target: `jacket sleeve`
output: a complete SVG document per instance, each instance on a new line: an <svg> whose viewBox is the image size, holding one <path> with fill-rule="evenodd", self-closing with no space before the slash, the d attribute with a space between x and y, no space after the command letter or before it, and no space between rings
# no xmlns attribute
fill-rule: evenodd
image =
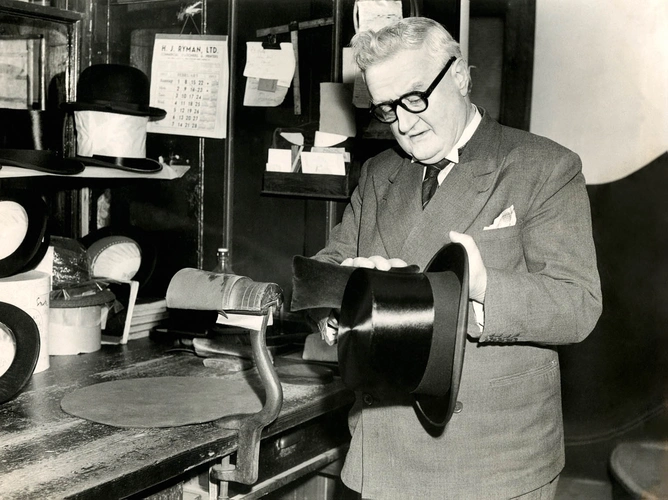
<svg viewBox="0 0 668 500"><path fill-rule="evenodd" d="M488 281L484 307L485 326L479 340L483 342L534 342L544 344L565 344L580 342L594 329L602 310L602 300L592 233L590 206L579 157L571 152L561 156L555 167L546 172L522 224L521 235L526 270L488 268Z"/></svg>
<svg viewBox="0 0 668 500"><path fill-rule="evenodd" d="M368 177L369 168L368 167L371 160L367 160L362 167L358 184L351 195L351 199L345 209L341 222L331 230L329 239L326 246L313 257L324 262L336 263L340 263L347 258L358 256L360 225L363 200L363 195Z"/></svg>

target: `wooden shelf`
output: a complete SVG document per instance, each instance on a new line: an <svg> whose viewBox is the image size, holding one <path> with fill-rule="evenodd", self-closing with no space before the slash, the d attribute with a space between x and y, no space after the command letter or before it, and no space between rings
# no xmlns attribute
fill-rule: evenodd
<svg viewBox="0 0 668 500"><path fill-rule="evenodd" d="M81 13L49 6L44 6L34 3L12 0L0 0L0 12L4 13L17 15L25 17L44 20L61 23L72 24L82 20L83 16Z"/></svg>
<svg viewBox="0 0 668 500"><path fill-rule="evenodd" d="M343 201L348 200L357 184L358 176L350 173L344 176L320 174L288 173L264 171L262 193L295 197L301 197Z"/></svg>
<svg viewBox="0 0 668 500"><path fill-rule="evenodd" d="M86 166L83 172L71 175L55 174L34 170L11 166L2 166L0 169L0 179L50 176L62 178L82 178L91 179L95 178L106 179L140 179L173 180L181 177L190 169L189 165L164 165L161 171L153 173L138 173L112 168L93 166Z"/></svg>

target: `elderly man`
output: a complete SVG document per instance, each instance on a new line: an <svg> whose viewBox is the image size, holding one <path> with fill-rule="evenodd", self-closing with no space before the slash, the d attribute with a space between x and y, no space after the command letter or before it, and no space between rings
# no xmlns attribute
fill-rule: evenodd
<svg viewBox="0 0 668 500"><path fill-rule="evenodd" d="M383 395L359 394L350 416L352 439L341 477L345 484L368 499L452 499L553 498L564 458L559 362L555 345L579 342L591 332L601 312L601 294L591 230L590 209L578 155L547 139L501 125L470 101L471 77L457 43L441 25L426 18L408 18L375 32L359 32L351 43L356 60L364 75L372 101L372 114L380 121L389 124L399 146L367 160L341 223L332 230L330 241L314 258L325 262L382 269L409 264L424 266L446 242L461 242L469 256L471 310L462 376L455 414L439 436L426 433L407 399L405 404L383 401Z"/></svg>

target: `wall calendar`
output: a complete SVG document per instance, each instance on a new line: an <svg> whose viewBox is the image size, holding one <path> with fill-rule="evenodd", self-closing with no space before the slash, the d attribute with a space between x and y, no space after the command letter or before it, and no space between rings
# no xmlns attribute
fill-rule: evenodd
<svg viewBox="0 0 668 500"><path fill-rule="evenodd" d="M151 78L150 105L167 111L165 119L148 122L147 132L214 138L225 138L227 125L227 108L229 80L227 37L212 35L188 35L156 34L151 69Z"/></svg>

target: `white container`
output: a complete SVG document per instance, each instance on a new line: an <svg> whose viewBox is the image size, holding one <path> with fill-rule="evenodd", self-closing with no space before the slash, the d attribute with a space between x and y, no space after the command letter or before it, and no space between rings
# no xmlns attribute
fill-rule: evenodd
<svg viewBox="0 0 668 500"><path fill-rule="evenodd" d="M97 305L78 308L51 308L49 318L49 355L70 355L94 352L101 348L101 307Z"/></svg>

